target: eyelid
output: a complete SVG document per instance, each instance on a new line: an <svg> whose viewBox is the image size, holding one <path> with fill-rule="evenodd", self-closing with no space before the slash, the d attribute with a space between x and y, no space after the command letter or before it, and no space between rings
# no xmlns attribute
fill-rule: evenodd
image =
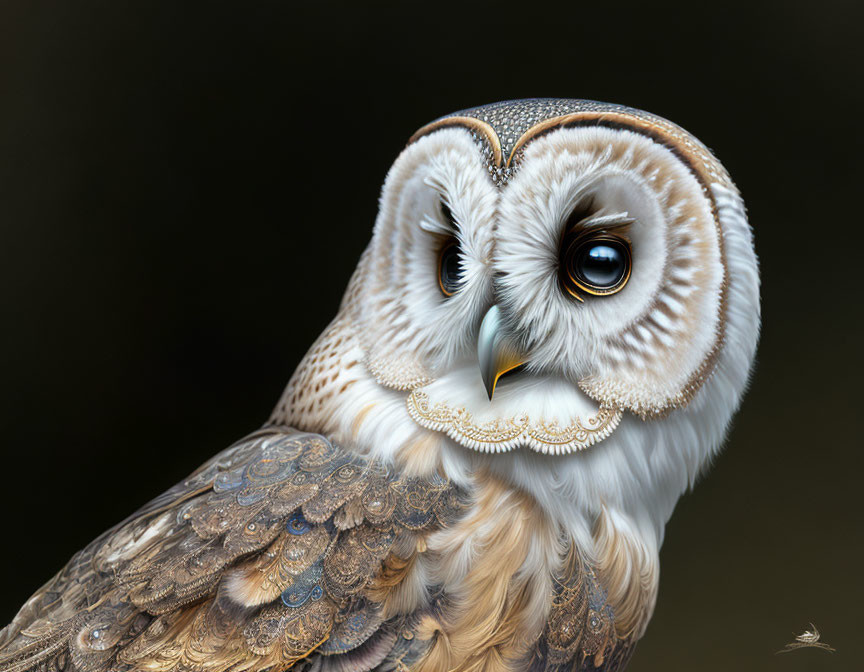
<svg viewBox="0 0 864 672"><path fill-rule="evenodd" d="M607 231L632 225L636 220L626 212L615 213L602 215L598 214L592 215L574 224L570 229L572 231L578 228L587 231L598 229Z"/></svg>
<svg viewBox="0 0 864 672"><path fill-rule="evenodd" d="M441 195L439 203L440 211L449 225L454 228L458 225L457 220L447 199Z"/></svg>
<svg viewBox="0 0 864 672"><path fill-rule="evenodd" d="M449 236L456 236L458 225L450 207L447 203L445 197L441 195L438 202L438 212L425 214L419 222L420 228L425 231L436 235Z"/></svg>
<svg viewBox="0 0 864 672"><path fill-rule="evenodd" d="M451 236L455 233L450 226L445 226L436 216L426 215L419 221L419 227L423 230L429 233L441 236Z"/></svg>

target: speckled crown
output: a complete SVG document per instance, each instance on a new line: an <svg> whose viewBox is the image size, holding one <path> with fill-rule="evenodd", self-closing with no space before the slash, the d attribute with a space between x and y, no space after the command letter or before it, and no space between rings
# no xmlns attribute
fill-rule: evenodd
<svg viewBox="0 0 864 672"><path fill-rule="evenodd" d="M581 99L535 98L498 102L462 110L443 116L418 130L409 143L444 127L462 126L470 130L481 149L491 178L498 185L503 187L518 168L525 147L528 142L556 128L588 125L624 128L646 135L667 146L687 162L702 181L729 181L725 171L704 146L683 129L662 117L628 106Z"/></svg>
<svg viewBox="0 0 864 672"><path fill-rule="evenodd" d="M605 112L612 111L630 114L645 114L626 106L587 100L547 98L529 99L505 101L480 106L458 111L441 118L468 117L480 120L491 126L500 141L502 153L505 157L509 157L518 141L524 134L535 126L548 120L579 112Z"/></svg>

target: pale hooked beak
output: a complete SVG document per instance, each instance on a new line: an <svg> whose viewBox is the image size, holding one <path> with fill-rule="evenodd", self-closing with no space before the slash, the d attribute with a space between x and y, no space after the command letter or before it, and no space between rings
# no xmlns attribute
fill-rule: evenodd
<svg viewBox="0 0 864 672"><path fill-rule="evenodd" d="M478 336L477 351L480 371L489 400L491 401L499 378L505 373L516 368L524 363L524 359L503 330L501 312L499 307L496 303L488 310L481 323Z"/></svg>

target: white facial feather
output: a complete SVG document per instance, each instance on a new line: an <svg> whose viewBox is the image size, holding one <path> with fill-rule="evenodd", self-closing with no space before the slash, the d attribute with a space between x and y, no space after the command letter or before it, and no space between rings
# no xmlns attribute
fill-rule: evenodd
<svg viewBox="0 0 864 672"><path fill-rule="evenodd" d="M520 171L502 194L494 255L499 300L529 355L529 365L533 370L559 372L576 381L595 399L639 413L657 413L679 404L688 396L690 382L713 352L720 335L725 272L719 235L711 208L698 181L678 157L651 139L633 132L603 128L580 128L559 130L529 144ZM632 245L633 262L630 280L618 294L577 303L559 287L559 258L562 235L571 212L587 206L599 212L624 212L635 221L626 231Z"/></svg>
<svg viewBox="0 0 864 672"><path fill-rule="evenodd" d="M414 375L405 376L406 362L411 361L410 370L422 370L421 378L432 377L430 371L442 369L472 346L481 310L491 301L490 269L488 263L491 250L497 192L477 159L477 147L463 130L447 129L409 147L394 166L386 180L362 289L352 312L360 338L368 352L367 360L381 384L400 389L412 388L416 382ZM444 235L453 233L458 240L461 253L460 265L463 270L463 289L445 303L437 288L438 260ZM459 224L455 232L443 218L441 203L447 204Z"/></svg>

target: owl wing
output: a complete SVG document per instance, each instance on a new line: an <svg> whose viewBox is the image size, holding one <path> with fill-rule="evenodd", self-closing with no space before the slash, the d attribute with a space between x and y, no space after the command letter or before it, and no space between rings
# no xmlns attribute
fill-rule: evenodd
<svg viewBox="0 0 864 672"><path fill-rule="evenodd" d="M463 494L442 478L422 479L402 478L376 463L344 451L321 436L271 426L247 437L203 465L197 472L91 543L30 599L0 635L0 668L7 672L38 670L244 670L285 669L315 651L323 656L338 654L356 670L366 670L384 660L411 659L411 624L385 619L382 604L389 582L381 563L417 548L424 535L459 516L466 505Z"/></svg>
<svg viewBox="0 0 864 672"><path fill-rule="evenodd" d="M614 612L607 600L607 595L592 565L583 558L575 544L571 543L561 568L553 583L554 589L552 604L546 627L537 644L528 668L533 672L619 672L626 668L634 652L638 637L635 633L622 637L616 632Z"/></svg>

